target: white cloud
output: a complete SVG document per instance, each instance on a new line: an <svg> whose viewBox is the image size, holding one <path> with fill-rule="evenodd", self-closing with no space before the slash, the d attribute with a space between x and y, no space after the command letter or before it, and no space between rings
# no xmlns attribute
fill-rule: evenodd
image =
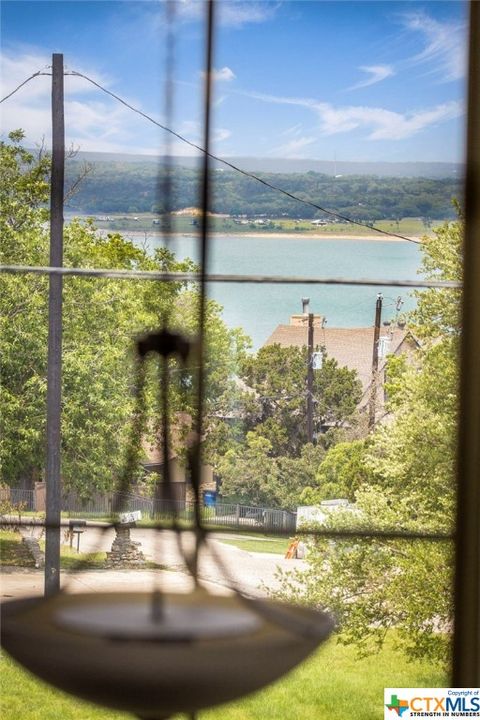
<svg viewBox="0 0 480 720"><path fill-rule="evenodd" d="M258 93L244 93L250 97L270 103L293 105L303 107L315 113L319 121L319 130L322 135L331 135L348 132L358 129L367 130L367 139L374 140L401 140L410 137L432 125L461 116L464 112L463 106L460 102L452 101L438 105L432 108L401 113L388 110L383 108L364 106L343 106L336 107L329 103L321 102L308 98L281 97Z"/></svg>
<svg viewBox="0 0 480 720"><path fill-rule="evenodd" d="M286 129L280 133L280 136L292 136L296 137L301 134L302 129L302 125L301 123L297 123L297 124Z"/></svg>
<svg viewBox="0 0 480 720"><path fill-rule="evenodd" d="M169 152L176 155L194 155L198 152L186 143L172 139L167 144L165 133L103 93L84 78L65 75L65 122L67 147L70 143L84 151L154 154ZM2 105L2 136L19 127L25 131L27 146L41 145L44 139L47 149L51 143L51 75L35 77ZM39 50L29 49L22 53L4 52L0 54L0 61L4 83L0 96L4 97L28 77L39 70L52 71L47 67L51 62L51 57ZM185 121L179 129L180 133L201 147L203 141L202 126L196 121ZM112 80L79 65L73 59L69 68L85 74L106 88L112 88ZM212 131L212 148L231 137L231 130L221 127ZM135 98L125 97L126 101L149 114L149 108L142 108L142 104ZM229 68L224 68L219 71L228 76ZM154 119L163 120L154 114Z"/></svg>
<svg viewBox="0 0 480 720"><path fill-rule="evenodd" d="M278 8L278 4L273 4L265 1L259 2L255 2L252 0L245 2L236 2L232 0L224 0L218 4L220 24L238 27L250 23L261 23L271 19Z"/></svg>
<svg viewBox="0 0 480 720"><path fill-rule="evenodd" d="M318 138L311 136L305 136L303 137L295 137L286 143L272 149L269 154L273 154L287 158L298 158L302 157L301 150L315 142Z"/></svg>
<svg viewBox="0 0 480 720"><path fill-rule="evenodd" d="M201 146L203 141L203 131L201 123L195 120L187 120L182 122L179 133L183 135L189 140L194 143ZM224 128L215 128L212 132L212 143L219 143L231 137L231 131Z"/></svg>
<svg viewBox="0 0 480 720"><path fill-rule="evenodd" d="M231 137L232 134L230 130L223 128L216 128L213 133L213 141L219 143Z"/></svg>
<svg viewBox="0 0 480 720"><path fill-rule="evenodd" d="M177 16L181 19L186 21L195 20L200 20L202 16L202 3L198 0L179 0L175 5L175 11Z"/></svg>
<svg viewBox="0 0 480 720"><path fill-rule="evenodd" d="M67 146L72 143L86 151L123 152L150 152L161 132L152 129L148 134L147 147L141 145L146 135L139 132L140 123L145 130L145 122L126 108L103 94L86 79L65 75L65 121ZM41 144L44 137L49 148L51 132L51 76L40 76L32 80L2 105L2 131L4 135L14 129L21 128L25 131L27 145ZM50 57L39 51L28 51L21 54L3 52L0 60L4 82L2 96L6 95L30 75L50 64ZM109 87L109 80L88 69L72 64L71 68L84 73L100 84ZM132 99L132 105L138 104Z"/></svg>
<svg viewBox="0 0 480 720"><path fill-rule="evenodd" d="M442 81L450 81L463 78L466 71L466 58L467 36L465 23L459 22L441 22L432 18L422 11L404 14L401 18L401 22L406 29L423 37L424 47L420 52L409 59L406 63L415 65L422 64L429 66L429 71L440 76Z"/></svg>
<svg viewBox="0 0 480 720"><path fill-rule="evenodd" d="M387 78L393 76L395 73L393 68L388 65L374 65L370 66L360 66L359 69L370 76L348 88L348 90L354 90L367 87L382 81Z"/></svg>
<svg viewBox="0 0 480 720"><path fill-rule="evenodd" d="M259 2L252 0L221 0L217 5L217 21L219 25L230 27L241 27L250 23L262 23L272 18L280 4L265 1ZM181 20L188 21L199 21L205 16L205 3L201 0L181 0L175 4L177 15Z"/></svg>
<svg viewBox="0 0 480 720"><path fill-rule="evenodd" d="M226 66L221 69L217 70L213 70L213 79L218 82L228 82L232 81L236 77L233 71L227 66Z"/></svg>
<svg viewBox="0 0 480 720"><path fill-rule="evenodd" d="M212 69L212 80L215 82L229 82L236 78L236 76L233 71L228 67L226 66L220 69ZM205 77L205 71L200 72L201 77Z"/></svg>
<svg viewBox="0 0 480 720"><path fill-rule="evenodd" d="M17 59L3 53L0 58L1 72L1 96L3 97L13 90L28 77L34 73L39 71L50 73L49 65L51 64L51 57L47 54L42 55L32 52L27 52ZM19 92L23 97L27 94L33 99L45 95L46 89L51 87L51 79L46 76L40 76L32 80L23 88Z"/></svg>
<svg viewBox="0 0 480 720"><path fill-rule="evenodd" d="M405 114L395 113L387 111L383 111L383 115L378 118L372 118L372 125L377 126L370 134L369 139L375 140L384 139L400 140L411 136L435 124L459 117L465 112L462 103L455 101L450 101L429 109Z"/></svg>

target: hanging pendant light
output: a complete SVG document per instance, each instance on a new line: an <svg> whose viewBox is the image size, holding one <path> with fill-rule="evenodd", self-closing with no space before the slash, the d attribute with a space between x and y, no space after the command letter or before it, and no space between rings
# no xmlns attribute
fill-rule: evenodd
<svg viewBox="0 0 480 720"><path fill-rule="evenodd" d="M200 587L197 568L198 553L205 541L206 532L202 525L200 495L201 453L204 383L204 346L206 315L206 278L208 239L208 180L210 88L212 74L213 0L208 1L204 163L199 336L197 346L198 365L196 443L190 454L190 476L195 498L195 546L192 556L183 555L197 585L191 594L162 594L158 592L102 593L69 594L63 591L47 598L31 598L4 603L1 607L1 639L4 649L16 660L40 678L69 693L110 708L129 712L145 720L165 720L178 713L189 713L239 698L276 680L312 653L331 633L334 621L325 613L304 607L288 605L271 600L246 598L233 586L231 596L213 596ZM163 367L162 385L164 482L167 491L171 492L169 469L168 385L169 379L168 360L174 354L185 364L191 347L186 339L169 331L165 316L162 331L149 335L137 344L142 369L145 355L152 352L161 355ZM133 440L139 445L142 434L141 403L139 399L137 412L133 414L132 447L123 477L118 484L114 515L121 511L121 500L130 483L136 455ZM175 516L174 530L180 532ZM228 580L227 568L222 568Z"/></svg>
<svg viewBox="0 0 480 720"><path fill-rule="evenodd" d="M189 555L180 542L179 546L196 584L196 590L189 594L162 594L157 590L150 592L69 594L63 591L47 598L32 598L7 602L1 606L1 638L4 649L30 671L60 689L110 708L130 712L146 720L164 720L178 713L189 713L239 698L276 680L303 660L327 638L333 629L333 620L323 612L263 599L249 599L236 589L227 569L214 551L213 556L232 588L231 596L213 596L200 586L198 575L198 553L209 535L201 523L201 514L195 512L194 552ZM141 338L137 345L140 367L136 396L138 405L132 435L137 441L142 437L144 358L150 353L160 354L164 363L174 354L185 362L189 355L189 342L164 329ZM128 480L132 475L132 464L127 461L114 503L114 513L119 514ZM197 512L199 507L199 473L197 465L195 492ZM169 458L168 431L164 438L164 458ZM129 454L131 460L137 456L133 446ZM168 372L164 372L163 379L168 386ZM167 473L166 488L172 488ZM174 531L182 532L177 524Z"/></svg>
<svg viewBox="0 0 480 720"><path fill-rule="evenodd" d="M133 713L138 717L159 720L180 713L189 713L238 698L276 680L303 660L330 634L333 624L329 615L310 609L290 606L266 600L249 600L236 596L220 597L198 590L190 594L168 594L155 598L149 593L116 593L60 594L47 600L35 598L7 602L2 607L2 645L11 656L39 677L60 689L110 708Z"/></svg>

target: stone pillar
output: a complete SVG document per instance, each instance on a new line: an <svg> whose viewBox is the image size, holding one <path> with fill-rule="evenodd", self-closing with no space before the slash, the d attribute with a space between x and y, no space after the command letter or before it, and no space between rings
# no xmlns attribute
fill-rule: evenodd
<svg viewBox="0 0 480 720"><path fill-rule="evenodd" d="M145 565L145 558L141 550L139 549L140 543L132 540L130 536L130 528L135 526L134 522L127 524L120 524L115 526L116 535L110 552L107 552L107 557L105 567L109 568L118 567L140 567Z"/></svg>

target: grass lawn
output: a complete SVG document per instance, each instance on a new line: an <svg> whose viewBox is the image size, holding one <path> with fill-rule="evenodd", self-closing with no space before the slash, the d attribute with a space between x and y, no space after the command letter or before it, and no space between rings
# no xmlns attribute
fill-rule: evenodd
<svg viewBox="0 0 480 720"><path fill-rule="evenodd" d="M242 534L242 536L238 538L216 536L216 540L226 544L232 545L248 552L267 553L280 554L284 556L291 541L287 538L272 538L267 536L257 535L247 536Z"/></svg>
<svg viewBox="0 0 480 720"><path fill-rule="evenodd" d="M411 663L389 642L379 655L359 660L353 648L340 645L333 639L309 660L276 684L241 701L200 713L201 720L352 720L383 720L383 687L448 687L448 679L445 673L427 663ZM1 720L122 720L132 716L99 709L52 689L21 669L4 654L0 663Z"/></svg>
<svg viewBox="0 0 480 720"><path fill-rule="evenodd" d="M35 566L33 560L29 561L21 550L21 535L12 531L2 531L0 533L0 563L2 566L29 567ZM62 569L98 569L103 567L106 556L104 552L88 553L77 553L75 549L71 548L67 545L61 543L60 550L61 555L60 562ZM44 551L45 542L41 539L40 544L40 548Z"/></svg>
<svg viewBox="0 0 480 720"><path fill-rule="evenodd" d="M26 567L34 565L33 560L29 563L24 556L19 553L19 547L20 539L18 533L11 531L0 531L0 564L7 566Z"/></svg>

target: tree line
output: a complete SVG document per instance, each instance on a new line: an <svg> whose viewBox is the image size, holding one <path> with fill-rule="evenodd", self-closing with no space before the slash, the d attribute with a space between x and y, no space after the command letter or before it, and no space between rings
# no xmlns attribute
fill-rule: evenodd
<svg viewBox="0 0 480 720"><path fill-rule="evenodd" d="M302 173L258 173L260 177L293 194L359 221L374 221L384 219L400 220L405 217L420 217L435 220L453 218L452 197L462 197L462 182L458 179L401 178L351 175L338 177L312 172ZM69 203L71 209L83 213L141 213L146 212L161 213L165 210L161 198L165 197L166 175L165 168L150 162L97 161L90 164L90 171ZM214 169L212 173L212 212L233 215L262 215L274 218L310 219L322 217L322 213L270 189L253 179L228 170ZM178 210L199 205L201 176L197 170L177 166L171 170L171 209ZM80 160L73 158L67 162L67 184L72 184L81 171L83 164Z"/></svg>

